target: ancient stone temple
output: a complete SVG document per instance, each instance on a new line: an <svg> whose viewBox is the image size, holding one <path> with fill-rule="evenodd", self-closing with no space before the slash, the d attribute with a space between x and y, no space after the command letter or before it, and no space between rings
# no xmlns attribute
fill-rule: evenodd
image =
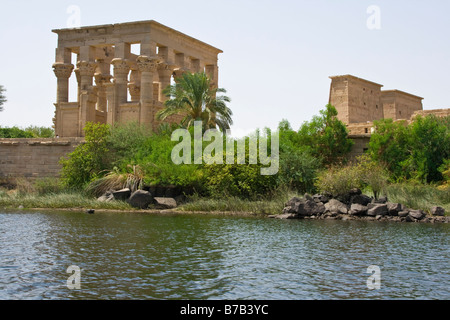
<svg viewBox="0 0 450 320"><path fill-rule="evenodd" d="M205 72L210 77L213 86L218 87L218 55L223 51L154 21L145 21L53 30L58 36L58 46L56 50L56 58L53 67L57 80L57 95L54 121L55 133L58 137L82 137L85 124L91 122L114 124L132 121L155 129L159 124L155 117L156 113L163 108L163 103L166 98L162 93L163 90L185 72ZM69 78L75 75L77 82L77 101L69 101ZM166 121L173 122L180 120L180 116L174 116ZM138 52L131 50L132 46L138 46ZM76 61L72 59L76 55Z"/></svg>

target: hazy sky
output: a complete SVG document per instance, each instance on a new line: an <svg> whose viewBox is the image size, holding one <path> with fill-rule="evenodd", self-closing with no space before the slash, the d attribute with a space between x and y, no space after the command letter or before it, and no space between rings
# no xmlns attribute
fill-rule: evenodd
<svg viewBox="0 0 450 320"><path fill-rule="evenodd" d="M58 36L51 29L66 28L74 19L68 8L73 5L79 7L81 26L85 26L145 20L154 20L224 50L219 56L219 86L225 88L232 100L230 107L234 113L233 133L237 135L259 128L268 127L275 128L283 118L288 119L295 129L320 111L328 102L331 75L352 74L384 85L384 89L397 89L424 97L424 109L449 108L450 34L450 1L444 0L427 1L403 0L388 1L340 0L235 0L222 1L212 0L80 1L36 1L2 0L0 12L0 84L5 87L8 101L0 115L0 126L51 126L56 96L56 78L52 70ZM380 12L367 10L374 5Z"/></svg>

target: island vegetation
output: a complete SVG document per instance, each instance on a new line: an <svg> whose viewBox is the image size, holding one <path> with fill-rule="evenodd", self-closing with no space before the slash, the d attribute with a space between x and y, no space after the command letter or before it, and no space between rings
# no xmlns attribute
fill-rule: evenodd
<svg viewBox="0 0 450 320"><path fill-rule="evenodd" d="M85 129L85 143L81 144L70 154L61 160L62 169L60 178L48 178L31 181L24 179L3 179L0 183L0 207L11 208L82 208L124 210L136 210L125 201L97 201L107 190L117 190L125 187L135 190L160 186L171 186L182 190L183 196L177 211L234 212L249 212L257 214L280 214L288 199L323 192L339 195L356 188L376 198L383 196L412 208L429 212L430 208L437 205L450 212L450 117L441 118L431 115L416 118L413 122L385 120L377 121L366 153L355 159L348 158L353 143L344 124L337 119L337 111L332 105L328 105L309 121L305 122L297 129L293 129L288 120L281 120L277 129L279 137L279 172L275 175L260 175L261 164L225 164L174 164L171 158L172 150L179 141L172 141L171 134L176 128L187 128L193 136L193 120L201 120L207 125L202 129L219 128L223 133L232 123L232 113L226 104L231 101L228 97L219 95L227 92L222 89L211 90L207 79L201 73L183 77L182 85L178 84L168 87L165 91L169 98L163 111L158 114L159 120L181 111L187 115L181 123L171 125L164 123L154 130L132 123L112 126L87 122ZM0 137L12 138L43 137L53 137L53 129L30 127L25 129L13 128L0 128ZM265 128L254 132L253 136L265 136L270 141L271 129ZM223 134L224 149L231 138ZM235 148L239 139L231 139ZM249 145L247 140L245 145L248 152Z"/></svg>

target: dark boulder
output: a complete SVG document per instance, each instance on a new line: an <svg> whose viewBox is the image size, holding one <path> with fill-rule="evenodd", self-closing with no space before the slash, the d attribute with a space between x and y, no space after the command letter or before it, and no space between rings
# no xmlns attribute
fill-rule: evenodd
<svg viewBox="0 0 450 320"><path fill-rule="evenodd" d="M366 215L368 210L368 207L357 203L355 203L351 205L350 212L351 215L358 215L356 216Z"/></svg>
<svg viewBox="0 0 450 320"><path fill-rule="evenodd" d="M387 205L388 210L388 214L391 216L398 216L398 213L402 211L404 209L402 205L398 203L392 203L388 202Z"/></svg>
<svg viewBox="0 0 450 320"><path fill-rule="evenodd" d="M336 199L332 199L324 205L325 207L325 211L328 212L338 214L346 214L348 213L348 209L347 205Z"/></svg>
<svg viewBox="0 0 450 320"><path fill-rule="evenodd" d="M131 191L129 188L125 188L120 190L114 191L113 190L112 194L115 200L123 201L127 200L130 196L131 195Z"/></svg>
<svg viewBox="0 0 450 320"><path fill-rule="evenodd" d="M142 190L138 190L134 192L133 192L128 200L127 200L130 205L136 208L144 209L148 208L149 205L153 203L154 199L153 195L148 191Z"/></svg>
<svg viewBox="0 0 450 320"><path fill-rule="evenodd" d="M433 216L445 216L445 209L441 207L437 206L435 206L431 208L431 211L430 211Z"/></svg>
<svg viewBox="0 0 450 320"><path fill-rule="evenodd" d="M359 204L365 206L367 206L373 200L369 196L361 194L362 195L355 195L351 197L351 203L354 204Z"/></svg>
<svg viewBox="0 0 450 320"><path fill-rule="evenodd" d="M177 207L177 201L173 198L169 198L155 197L154 200L155 207L158 209L172 209Z"/></svg>
<svg viewBox="0 0 450 320"><path fill-rule="evenodd" d="M313 200L303 199L298 198L294 197L286 203L285 207L283 210L283 214L295 214L299 216L304 216L319 215L325 212L325 207L320 201L319 203Z"/></svg>
<svg viewBox="0 0 450 320"><path fill-rule="evenodd" d="M318 194L316 194L312 196L315 202L320 202L324 204L328 202L330 199L330 197L326 195Z"/></svg>
<svg viewBox="0 0 450 320"><path fill-rule="evenodd" d="M369 216L374 216L374 217L378 215L383 216L388 214L388 209L386 204L373 204L373 203L368 205L368 209L367 214Z"/></svg>
<svg viewBox="0 0 450 320"><path fill-rule="evenodd" d="M419 220L423 219L426 215L422 210L412 210L410 211L408 216L417 220Z"/></svg>

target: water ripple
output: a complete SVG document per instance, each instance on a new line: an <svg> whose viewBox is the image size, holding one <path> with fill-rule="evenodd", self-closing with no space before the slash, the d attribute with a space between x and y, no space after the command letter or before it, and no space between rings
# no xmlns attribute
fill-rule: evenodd
<svg viewBox="0 0 450 320"><path fill-rule="evenodd" d="M346 221L285 221L251 218L238 218L207 216L165 216L101 213L90 215L73 212L52 212L26 213L4 212L0 217L0 299L266 299L449 299L450 275L448 269L449 256L448 225L410 224ZM81 267L81 290L69 290L65 284L69 276L65 269L73 264ZM366 271L369 265L378 265L381 270L381 290L368 290L366 283L369 275Z"/></svg>

